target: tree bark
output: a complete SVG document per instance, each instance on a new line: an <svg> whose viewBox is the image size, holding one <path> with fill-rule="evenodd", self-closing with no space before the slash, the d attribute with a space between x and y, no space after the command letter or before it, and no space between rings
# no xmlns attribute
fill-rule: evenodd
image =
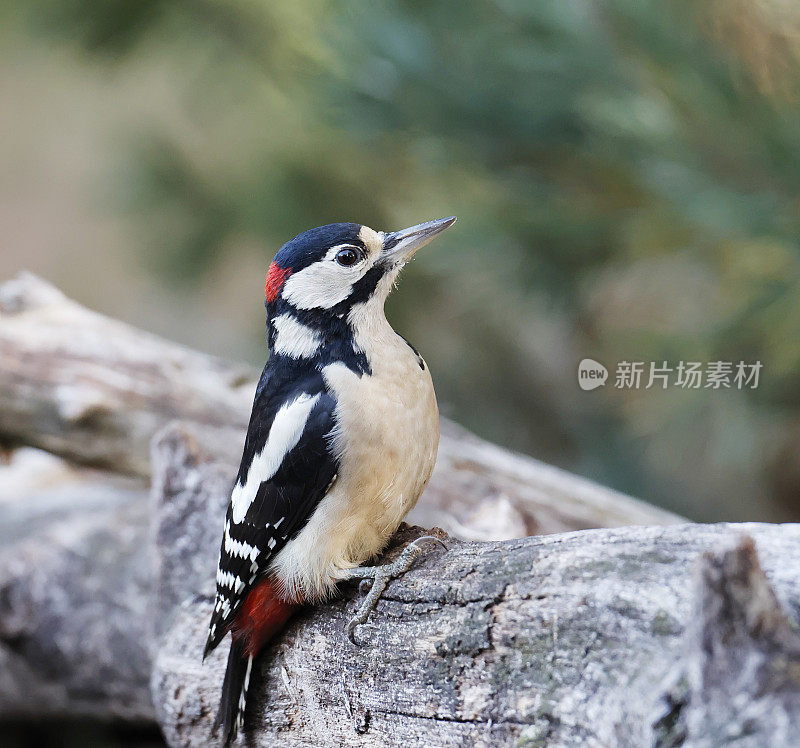
<svg viewBox="0 0 800 748"><path fill-rule="evenodd" d="M39 447L79 463L144 477L151 476L150 441L158 430L176 418L192 425L195 436L209 445L217 456L233 465L239 459L257 374L250 366L234 364L185 348L83 308L40 279L26 273L0 286L0 440ZM668 524L681 520L675 515L546 464L503 449L480 439L443 419L439 459L433 477L411 521L424 525L437 524L456 536L474 539L499 539L582 528L636 524Z"/></svg>
<svg viewBox="0 0 800 748"><path fill-rule="evenodd" d="M376 612L356 634L364 646L352 646L344 629L360 600L356 586L346 584L339 599L303 612L257 665L248 725L256 745L482 745L713 746L739 735L737 745L792 746L800 741L800 646L786 611L800 611L800 525L689 525L583 531L491 543L447 539L447 551L432 548L408 574L390 584ZM230 465L210 459L184 425L166 429L154 443L154 484L148 506L141 483L91 470L64 467L62 462L25 450L0 472L0 717L88 716L105 719L157 720L171 745L207 745L224 666L226 643L203 664L200 657L210 611L219 534L229 489ZM421 530L407 528L393 540L388 559Z"/></svg>
<svg viewBox="0 0 800 748"><path fill-rule="evenodd" d="M148 539L148 492L142 482L85 469L75 470L56 458L34 450L20 450L0 470L0 718L88 717L102 719L153 720L153 708L147 689L150 667L151 626L148 620L152 587L152 562Z"/></svg>
<svg viewBox="0 0 800 748"><path fill-rule="evenodd" d="M248 724L252 744L260 746L557 745L617 746L722 745L729 735L742 740L736 745L800 745L800 641L783 609L800 610L800 525L691 525L593 530L491 543L446 540L446 552L434 547L403 577L391 583L370 620L356 632L363 647L350 644L345 625L358 606L358 587L345 585L340 599L303 611L257 665ZM212 567L216 558L217 523L205 524L205 517L220 519L228 496L214 492L213 465L202 461L180 430L164 433L154 449L161 468L154 492L155 555L159 560L159 642L151 680L158 721L170 745L208 745L227 654L227 645L200 661L213 601ZM394 540L387 559L423 530L406 527ZM760 567L755 545L771 581Z"/></svg>

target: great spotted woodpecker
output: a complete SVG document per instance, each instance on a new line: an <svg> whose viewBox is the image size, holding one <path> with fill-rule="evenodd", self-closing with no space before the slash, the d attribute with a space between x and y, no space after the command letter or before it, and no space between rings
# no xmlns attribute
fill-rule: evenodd
<svg viewBox="0 0 800 748"><path fill-rule="evenodd" d="M384 302L400 271L417 250L456 221L453 216L385 234L355 223L330 224L303 233L282 246L269 267L265 288L270 355L258 384L240 467L226 515L217 576L217 592L205 654L212 651L230 631L232 640L215 728L221 727L225 744L232 742L242 725L254 657L302 604L326 600L343 579L373 577L374 585L348 631L364 621L390 577L406 570L420 550L415 541L389 569L356 567L380 551L418 499L433 470L439 439L438 409L429 370L418 352L391 328L384 315Z"/></svg>

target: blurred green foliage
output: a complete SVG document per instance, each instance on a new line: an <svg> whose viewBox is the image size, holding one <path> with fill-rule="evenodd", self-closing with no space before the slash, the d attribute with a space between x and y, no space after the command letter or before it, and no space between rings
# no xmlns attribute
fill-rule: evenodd
<svg viewBox="0 0 800 748"><path fill-rule="evenodd" d="M780 4L791 17L776 16L769 1L696 5L685 0L476 0L472 2L297 0L291 3L137 0L31 0L10 14L28 33L79 49L89 65L136 73L156 66L168 80L182 118L159 117L126 133L128 157L114 175L111 194L141 232L143 252L154 271L175 284L193 284L225 263L228 246L245 236L264 249L264 264L285 239L313 225L348 219L387 229L455 213L461 220L411 267L401 293L390 298L390 317L427 355L445 411L482 434L699 519L800 518L800 111L793 96L800 70L781 56L780 86L763 74L775 60L754 58L750 44L773 39L799 22L789 4ZM754 391L614 390L616 361L762 360L762 384ZM576 363L589 355L613 370L608 387L587 394L576 387Z"/></svg>

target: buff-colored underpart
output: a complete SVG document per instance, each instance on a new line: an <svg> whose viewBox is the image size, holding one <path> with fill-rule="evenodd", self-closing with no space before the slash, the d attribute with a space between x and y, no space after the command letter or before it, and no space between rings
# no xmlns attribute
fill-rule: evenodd
<svg viewBox="0 0 800 748"><path fill-rule="evenodd" d="M325 367L323 375L336 396L338 430L332 441L340 461L339 474L304 529L276 557L271 568L288 596L312 601L328 597L345 570L360 565L381 550L417 501L429 479L435 463L439 438L438 410L430 374L404 340L393 331L384 316L383 303L397 275L393 272L383 278L371 300L354 308L350 314L357 344L366 354L373 374L360 377L340 362Z"/></svg>

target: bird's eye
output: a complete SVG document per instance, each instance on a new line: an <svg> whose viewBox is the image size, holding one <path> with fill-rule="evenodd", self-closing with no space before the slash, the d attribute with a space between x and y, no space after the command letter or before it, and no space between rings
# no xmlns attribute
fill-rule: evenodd
<svg viewBox="0 0 800 748"><path fill-rule="evenodd" d="M335 259L340 265L347 267L353 266L359 259L359 254L355 249L347 247L342 249L336 254Z"/></svg>

